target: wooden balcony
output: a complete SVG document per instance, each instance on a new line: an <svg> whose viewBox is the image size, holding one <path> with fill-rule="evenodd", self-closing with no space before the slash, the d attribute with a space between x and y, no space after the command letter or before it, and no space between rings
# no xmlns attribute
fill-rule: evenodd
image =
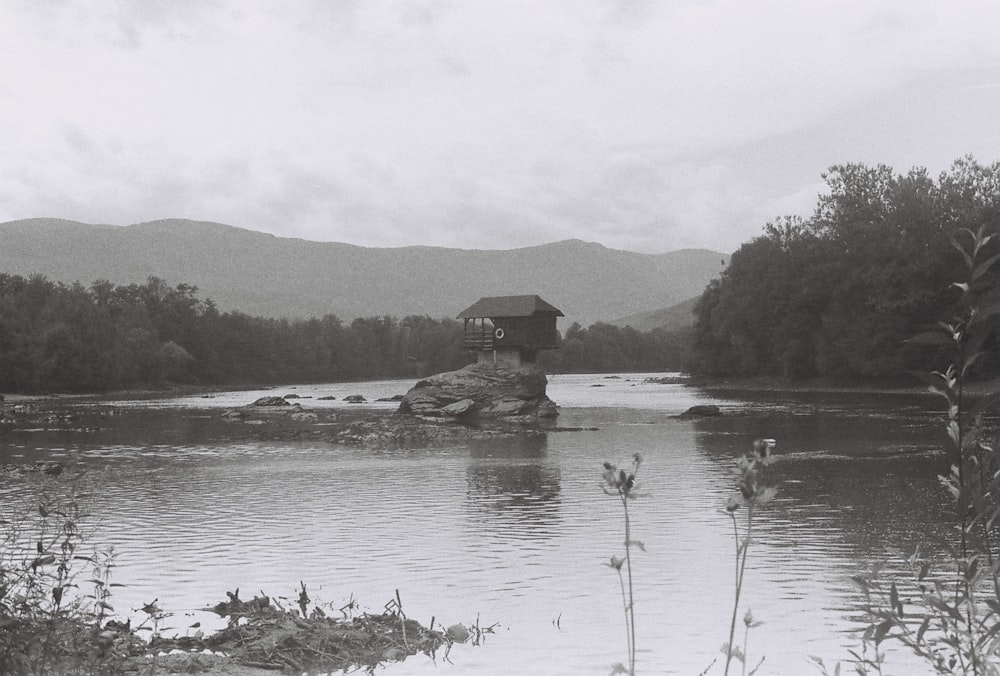
<svg viewBox="0 0 1000 676"><path fill-rule="evenodd" d="M492 333L477 333L467 333L464 335L463 344L464 349L477 351L484 350L494 350L494 338Z"/></svg>

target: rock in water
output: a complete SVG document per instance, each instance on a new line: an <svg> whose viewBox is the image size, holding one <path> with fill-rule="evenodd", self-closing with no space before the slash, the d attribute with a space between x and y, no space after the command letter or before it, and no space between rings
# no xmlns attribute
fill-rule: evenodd
<svg viewBox="0 0 1000 676"><path fill-rule="evenodd" d="M419 381L403 396L398 412L422 416L465 419L490 418L522 423L529 423L558 416L556 405L546 395L547 380L544 372L536 366L524 365L514 368L486 363L476 363L456 371L441 373Z"/></svg>
<svg viewBox="0 0 1000 676"><path fill-rule="evenodd" d="M709 417L721 415L721 409L716 405L696 405L689 408L683 415L686 416L704 416Z"/></svg>
<svg viewBox="0 0 1000 676"><path fill-rule="evenodd" d="M251 406L290 406L290 403L282 397L276 396L266 396L258 399L251 404Z"/></svg>

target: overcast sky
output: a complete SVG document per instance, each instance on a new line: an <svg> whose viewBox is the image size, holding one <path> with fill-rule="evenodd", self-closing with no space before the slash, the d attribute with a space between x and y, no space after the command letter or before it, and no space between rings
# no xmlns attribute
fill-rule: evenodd
<svg viewBox="0 0 1000 676"><path fill-rule="evenodd" d="M826 168L847 162L887 163L901 173L920 165L936 174L967 153L987 164L1000 158L1000 3L929 0L764 1L626 0L449 1L331 0L266 2L253 0L5 0L0 3L0 221L38 216L121 225L164 218L210 220L291 237L374 246L429 245L468 248L515 248L575 237L621 249L655 253L697 246L730 253L778 215L812 213Z"/></svg>

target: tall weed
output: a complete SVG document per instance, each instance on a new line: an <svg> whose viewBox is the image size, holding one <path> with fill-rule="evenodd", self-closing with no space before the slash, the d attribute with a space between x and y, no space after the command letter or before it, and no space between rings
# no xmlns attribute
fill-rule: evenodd
<svg viewBox="0 0 1000 676"><path fill-rule="evenodd" d="M759 439L753 442L752 451L740 457L735 466L737 489L725 505L727 515L732 519L735 553L734 600L727 642L723 644L722 651L726 658L724 674L728 676L734 659L742 663L742 675L747 676L747 649L750 630L760 625L748 608L744 613L742 647L735 644L737 620L740 610L748 555L751 544L755 512L775 498L776 489L762 482L763 469L773 461L774 439ZM622 673L634 676L636 672L636 632L634 608L635 596L631 555L633 547L645 550L643 543L633 538L629 503L637 497L637 476L642 460L641 454L634 454L630 469L622 469L609 462L604 463L602 490L607 494L617 498L622 506L625 550L622 557L612 556L609 565L618 575L623 607L627 641L628 665L620 663L613 666L612 674ZM741 508L746 516L745 521L736 519L736 514ZM764 660L762 658L749 673L754 674ZM705 673L714 665L714 660Z"/></svg>
<svg viewBox="0 0 1000 676"><path fill-rule="evenodd" d="M944 571L934 571L934 557L925 556L919 548L910 556L900 556L911 575L883 580L880 564L869 575L855 578L863 593L868 624L862 637L862 654L853 653L856 669L860 674L882 673L885 642L896 641L909 649L940 674L1000 674L1000 560L997 549L1000 520L1000 456L984 435L983 414L999 400L996 394L970 402L966 389L967 379L976 362L984 356L995 332L993 319L1000 313L1000 292L986 283L987 273L1000 258L1000 254L986 255L986 247L993 237L980 231L960 230L953 241L965 264L965 278L952 284L960 296L956 315L912 339L910 343L934 346L947 352L950 364L944 370L917 374L934 394L943 398L948 408L945 423L951 469L939 479L954 500L958 537L946 549L950 563Z"/></svg>
<svg viewBox="0 0 1000 676"><path fill-rule="evenodd" d="M115 658L122 656L101 628L112 611L110 571L113 566L113 552L87 552L84 548L85 538L86 504L92 499L91 486L78 466L48 463L28 467L17 480L18 486L8 489L0 517L0 674L80 673L116 673Z"/></svg>
<svg viewBox="0 0 1000 676"><path fill-rule="evenodd" d="M631 471L620 469L612 463L605 462L602 488L606 494L618 498L622 506L624 518L624 556L620 558L612 555L609 565L618 573L624 610L628 653L628 667L617 663L613 668L613 673L626 673L630 676L635 676L636 637L634 613L634 591L631 552L633 546L645 550L643 543L632 538L629 501L636 498L637 474L642 461L641 454L635 453L632 459Z"/></svg>
<svg viewBox="0 0 1000 676"><path fill-rule="evenodd" d="M728 641L721 648L726 658L724 674L728 676L734 658L742 663L742 675L747 673L747 649L749 630L761 624L748 608L743 617L744 632L742 649L734 643L736 628L744 585L747 557L751 543L755 511L773 500L777 490L773 487L764 485L761 480L762 471L773 461L772 451L776 443L774 439L758 439L753 442L752 452L741 457L737 462L736 469L738 490L727 500L726 511L732 521L735 552L734 600L729 629ZM741 537L736 513L742 508L746 516ZM754 673L760 665L759 663L750 673Z"/></svg>

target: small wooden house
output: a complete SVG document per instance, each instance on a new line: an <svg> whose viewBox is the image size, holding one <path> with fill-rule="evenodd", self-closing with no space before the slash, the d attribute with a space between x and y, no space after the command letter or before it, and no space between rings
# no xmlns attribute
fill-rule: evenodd
<svg viewBox="0 0 1000 676"><path fill-rule="evenodd" d="M536 295L520 295L516 296L484 297L457 315L464 320L464 348L477 351L479 362L488 361L512 366L534 362L539 350L558 348L557 317L565 316L562 312Z"/></svg>

